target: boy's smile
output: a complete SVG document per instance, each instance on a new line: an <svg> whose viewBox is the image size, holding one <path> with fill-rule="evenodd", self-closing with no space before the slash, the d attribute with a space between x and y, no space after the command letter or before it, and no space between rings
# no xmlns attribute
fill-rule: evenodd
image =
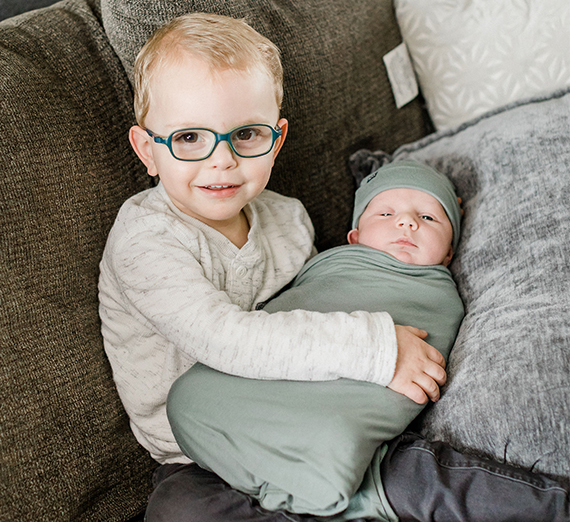
<svg viewBox="0 0 570 522"><path fill-rule="evenodd" d="M453 235L452 226L442 206L433 196L415 189L391 189L380 193L371 200L360 218L358 228L351 231L348 236L349 243L366 245L386 253L403 262L419 265L433 265L442 264L447 267L451 259L452 253L451 243Z"/></svg>
<svg viewBox="0 0 570 522"><path fill-rule="evenodd" d="M268 154L252 158L243 158L234 153L227 142L219 141L210 156L200 161L182 161L173 157L168 147L161 143L157 143L140 127L133 127L130 135L134 148L145 164L150 175L158 175L169 197L179 210L211 226L229 237L239 228L243 231L244 216L240 211L263 191L269 179L274 160L282 145L287 131L287 121L279 118L274 83L263 71L255 69L250 71L222 70L212 71L205 62L182 51L177 58L159 69L151 81L152 98L145 124L156 135L165 137L180 129L195 128L209 129L218 133L225 133L244 125L264 124L274 128L278 125L284 131Z"/></svg>
<svg viewBox="0 0 570 522"><path fill-rule="evenodd" d="M229 197L233 195L239 189L239 185L211 185L209 186L199 187L203 190L210 192L210 195L214 197Z"/></svg>

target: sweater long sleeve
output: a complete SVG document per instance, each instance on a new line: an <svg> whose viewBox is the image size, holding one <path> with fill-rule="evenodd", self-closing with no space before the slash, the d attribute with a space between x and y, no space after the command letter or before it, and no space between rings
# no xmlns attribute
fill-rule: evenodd
<svg viewBox="0 0 570 522"><path fill-rule="evenodd" d="M397 351L393 322L388 314L362 312L325 314L301 310L271 314L255 310L256 304L269 298L292 280L313 251L313 229L305 210L298 201L265 191L245 209L251 228L247 244L239 249L216 231L178 211L160 186L131 198L122 208L110 234L101 264L100 291L100 310L105 349L112 366L116 384L136 437L158 462L182 462L186 461L175 442L166 417L166 400L171 384L197 361L223 372L255 379L324 380L347 378L387 385L393 376Z"/></svg>

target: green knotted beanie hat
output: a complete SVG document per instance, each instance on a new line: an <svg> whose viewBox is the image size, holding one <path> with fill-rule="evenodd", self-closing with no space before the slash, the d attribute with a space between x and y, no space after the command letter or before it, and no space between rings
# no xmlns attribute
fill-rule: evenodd
<svg viewBox="0 0 570 522"><path fill-rule="evenodd" d="M460 234L461 211L453 185L447 177L434 169L422 163L412 160L401 160L383 166L363 179L355 194L355 202L353 216L352 228L357 228L361 216L372 199L381 192L392 189L405 188L419 190L429 194L436 198L444 209L451 223L453 232L453 251L456 252Z"/></svg>

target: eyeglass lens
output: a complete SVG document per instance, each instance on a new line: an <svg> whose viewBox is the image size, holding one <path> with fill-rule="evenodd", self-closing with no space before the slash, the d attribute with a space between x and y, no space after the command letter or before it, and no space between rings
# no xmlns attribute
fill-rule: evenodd
<svg viewBox="0 0 570 522"><path fill-rule="evenodd" d="M213 151L219 140L217 140L214 132L206 129L186 129L173 133L171 140L171 146L173 154L179 159L188 160L197 160L205 158ZM238 128L231 132L229 140L234 151L239 155L243 157L252 157L262 155L268 153L271 149L274 143L273 134L271 127L264 125L252 125Z"/></svg>

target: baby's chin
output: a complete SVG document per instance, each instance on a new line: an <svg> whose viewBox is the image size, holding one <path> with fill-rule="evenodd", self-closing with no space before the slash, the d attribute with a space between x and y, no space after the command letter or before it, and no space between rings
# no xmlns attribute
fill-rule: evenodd
<svg viewBox="0 0 570 522"><path fill-rule="evenodd" d="M367 246L374 249L379 250L386 254L387 254L401 262L408 264L419 266L429 266L441 264L436 262L426 262L432 260L427 260L418 252L412 252L406 248L400 249L390 249L392 248L385 249L375 246L364 243L358 243L361 245Z"/></svg>
<svg viewBox="0 0 570 522"><path fill-rule="evenodd" d="M417 263L414 257L415 256L413 256L406 252L398 252L394 253L388 252L389 255L400 261L409 264L418 265L421 263Z"/></svg>
<svg viewBox="0 0 570 522"><path fill-rule="evenodd" d="M433 263L427 263L420 259L415 255L409 252L405 251L386 251L387 254L401 262L408 264L420 266L428 266Z"/></svg>

